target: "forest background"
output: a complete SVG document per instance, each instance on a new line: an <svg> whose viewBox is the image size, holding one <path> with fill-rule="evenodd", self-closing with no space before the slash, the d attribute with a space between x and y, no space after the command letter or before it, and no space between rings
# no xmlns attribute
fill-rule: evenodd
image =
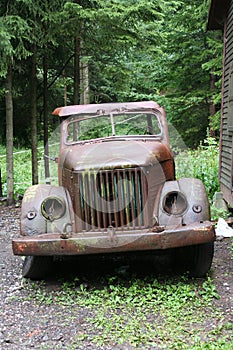
<svg viewBox="0 0 233 350"><path fill-rule="evenodd" d="M221 85L222 65L222 32L207 32L206 27L210 0L156 0L49 0L1 0L0 7L0 137L1 169L6 163L6 170L2 169L3 177L2 181L7 189L7 200L9 205L14 202L15 185L18 176L14 168L14 150L24 148L30 151L24 156L32 161L31 180L34 184L38 182L38 161L41 152L38 146L47 146L48 138L58 124L58 119L50 115L54 108L63 105L91 103L154 100L166 109L168 121L178 132L186 146L193 149L199 147L207 135L218 141L220 125Z"/></svg>

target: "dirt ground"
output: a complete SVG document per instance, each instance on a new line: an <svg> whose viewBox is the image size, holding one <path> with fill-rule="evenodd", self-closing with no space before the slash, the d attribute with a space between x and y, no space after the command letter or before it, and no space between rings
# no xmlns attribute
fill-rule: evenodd
<svg viewBox="0 0 233 350"><path fill-rule="evenodd" d="M19 235L19 222L20 208L14 207L6 207L2 206L0 209L0 277L1 281L0 292L0 349L20 349L41 348L41 344L50 344L51 342L51 349L65 349L62 344L67 340L72 337L73 330L72 325L65 332L62 326L64 310L57 306L43 306L39 308L32 301L27 301L26 297L23 298L23 304L20 300L21 294L24 293L21 274L22 258L13 255L11 247L11 239ZM211 274L220 297L215 303L222 311L225 317L229 322L233 322L233 265L231 239L226 238L221 240L217 240L215 246L215 251ZM50 330L41 337L40 328ZM50 281L54 288L56 288L56 281ZM82 318L86 315L78 315ZM94 348L90 346L89 349ZM48 282L47 286L50 287Z"/></svg>

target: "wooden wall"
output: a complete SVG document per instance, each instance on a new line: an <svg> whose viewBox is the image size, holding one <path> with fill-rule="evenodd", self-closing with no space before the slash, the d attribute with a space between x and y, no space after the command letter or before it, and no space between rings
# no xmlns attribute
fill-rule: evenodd
<svg viewBox="0 0 233 350"><path fill-rule="evenodd" d="M219 174L222 192L226 201L233 206L233 189L232 185L233 181L233 159L232 155L233 137L233 0L231 0L230 5L227 16L226 23L224 31L224 51L223 74L223 88L222 113L221 132L220 155L220 167Z"/></svg>

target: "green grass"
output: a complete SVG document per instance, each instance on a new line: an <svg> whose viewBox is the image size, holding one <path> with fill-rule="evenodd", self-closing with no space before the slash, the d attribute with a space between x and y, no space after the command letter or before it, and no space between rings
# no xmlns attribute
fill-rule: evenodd
<svg viewBox="0 0 233 350"><path fill-rule="evenodd" d="M18 194L23 194L27 187L31 185L32 178L31 161L31 150L19 149L15 149L14 152L14 179L15 183L14 186L14 190L15 194L20 193ZM3 189L3 196L7 196L6 175L6 152L5 147L1 146L0 147L0 163L2 179L3 186L2 191Z"/></svg>
<svg viewBox="0 0 233 350"><path fill-rule="evenodd" d="M65 281L61 284L59 289L47 291L45 284L25 282L29 300L33 300L40 305L59 305L67 310L67 325L75 320L79 313L86 313L85 328L75 335L67 349L75 349L77 344L85 346L85 342L92 343L93 348L107 345L116 348L122 346L145 349L230 349L233 345L233 325L225 320L221 311L216 307L215 302L219 297L211 277L204 280L191 280L184 276L180 277L158 278L151 276L140 278L131 275L123 278L117 275L102 278L100 287L87 287L76 278L70 281Z"/></svg>
<svg viewBox="0 0 233 350"><path fill-rule="evenodd" d="M31 149L14 149L14 191L15 195L19 194L23 195L25 191L32 183L32 179L31 156ZM2 184L3 196L7 196L6 173L6 148L0 145L0 164L2 180ZM45 176L44 177L43 158L44 151L43 147L38 147L38 169L40 182L44 182ZM50 162L52 180L56 176L57 178L57 166L54 162ZM53 182L56 183L56 180ZM57 155L57 153L54 154Z"/></svg>
<svg viewBox="0 0 233 350"><path fill-rule="evenodd" d="M197 149L193 150L188 149L185 151L178 154L175 159L176 169L176 174L177 178L188 177L193 177L202 180L205 186L209 200L212 201L215 193L220 191L220 186L218 177L219 159L219 149L217 141L214 138L208 137Z"/></svg>
<svg viewBox="0 0 233 350"><path fill-rule="evenodd" d="M219 217L226 219L230 216L229 212L223 209L218 209L213 206L213 200L215 192L220 192L220 185L218 177L219 159L219 149L217 141L214 138L208 137L197 149L193 150L188 149L178 154L175 159L176 169L176 174L177 178L187 177L191 177L200 179L204 183L207 194L209 200L211 212L211 220L218 220Z"/></svg>

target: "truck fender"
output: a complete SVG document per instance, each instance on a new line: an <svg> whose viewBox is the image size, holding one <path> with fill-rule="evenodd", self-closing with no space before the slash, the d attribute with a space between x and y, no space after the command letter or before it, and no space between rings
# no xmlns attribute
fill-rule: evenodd
<svg viewBox="0 0 233 350"><path fill-rule="evenodd" d="M175 181L167 181L164 185L162 189L160 200L158 213L158 217L159 225L186 225L197 222L202 222L210 219L210 211L208 199L205 188L201 180L192 178L182 178Z"/></svg>
<svg viewBox="0 0 233 350"><path fill-rule="evenodd" d="M58 232L64 233L71 230L73 221L72 219L73 215L71 200L68 191L64 187L41 184L39 185L33 185L27 189L24 195L21 208L21 221L20 234L24 236Z"/></svg>

